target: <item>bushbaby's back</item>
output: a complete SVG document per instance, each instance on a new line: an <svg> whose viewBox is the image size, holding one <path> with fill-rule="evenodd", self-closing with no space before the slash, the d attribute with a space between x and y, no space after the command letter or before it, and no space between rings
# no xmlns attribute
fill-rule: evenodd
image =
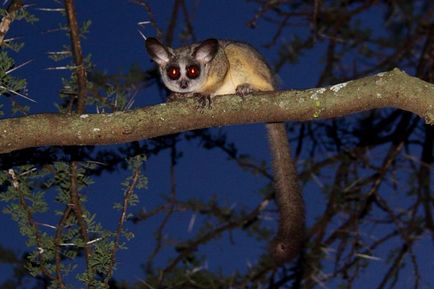
<svg viewBox="0 0 434 289"><path fill-rule="evenodd" d="M247 44L240 42L236 42L224 40L219 40L219 44L224 53L216 55L216 59L212 61L211 65L217 66L215 68L211 68L211 70L218 69L220 60L219 57L226 57L229 64L228 70L223 81L215 91L206 91L213 95L234 94L238 85L249 84L254 90L263 91L271 91L275 89L274 80L270 69L261 55L254 48ZM208 84L204 85L204 91L209 90L211 84L215 82L215 79L209 79ZM209 76L216 74L210 71Z"/></svg>

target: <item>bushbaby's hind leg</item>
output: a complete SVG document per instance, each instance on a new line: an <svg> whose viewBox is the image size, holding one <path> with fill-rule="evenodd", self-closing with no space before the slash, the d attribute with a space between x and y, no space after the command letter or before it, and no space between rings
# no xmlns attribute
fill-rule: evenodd
<svg viewBox="0 0 434 289"><path fill-rule="evenodd" d="M244 99L245 96L252 93L253 92L257 90L253 88L253 86L247 83L243 83L243 84L238 85L235 90L237 95Z"/></svg>

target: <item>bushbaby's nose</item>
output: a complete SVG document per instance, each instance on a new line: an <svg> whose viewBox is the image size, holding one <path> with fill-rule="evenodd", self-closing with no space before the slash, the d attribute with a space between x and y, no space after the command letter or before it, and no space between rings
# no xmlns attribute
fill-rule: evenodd
<svg viewBox="0 0 434 289"><path fill-rule="evenodd" d="M189 88L188 87L189 83L188 80L183 79L179 81L179 86L183 89Z"/></svg>

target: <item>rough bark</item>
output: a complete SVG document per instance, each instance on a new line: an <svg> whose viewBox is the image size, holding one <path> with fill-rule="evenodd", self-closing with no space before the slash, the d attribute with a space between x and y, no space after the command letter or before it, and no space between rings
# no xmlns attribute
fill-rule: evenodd
<svg viewBox="0 0 434 289"><path fill-rule="evenodd" d="M179 132L203 128L237 124L291 121L305 121L338 117L354 113L378 108L393 107L412 112L425 119L428 124L434 124L434 85L406 74L397 69L391 71L323 88L318 88L301 91L296 90L267 93L256 93L243 99L231 96L218 96L213 99L212 108L197 109L198 104L195 99L176 101L138 109L131 111L106 114L40 114L16 118L0 120L0 154L26 148L50 145L89 145L122 143L161 136Z"/></svg>

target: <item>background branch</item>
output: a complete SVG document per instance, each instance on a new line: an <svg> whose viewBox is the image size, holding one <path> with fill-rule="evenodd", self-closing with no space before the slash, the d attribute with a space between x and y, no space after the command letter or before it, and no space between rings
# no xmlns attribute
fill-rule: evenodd
<svg viewBox="0 0 434 289"><path fill-rule="evenodd" d="M0 23L0 45L1 47L4 43L4 38L7 32L9 31L11 23L14 21L17 11L21 9L22 8L24 4L22 0L12 0L9 5L7 9L7 13L2 19Z"/></svg>
<svg viewBox="0 0 434 289"><path fill-rule="evenodd" d="M81 113L85 110L86 98L87 85L86 84L86 72L84 64L82 51L80 43L80 31L78 25L73 0L65 0L65 8L67 16L68 23L71 42L71 47L72 53L76 67L76 79L78 88L77 95L77 112Z"/></svg>

